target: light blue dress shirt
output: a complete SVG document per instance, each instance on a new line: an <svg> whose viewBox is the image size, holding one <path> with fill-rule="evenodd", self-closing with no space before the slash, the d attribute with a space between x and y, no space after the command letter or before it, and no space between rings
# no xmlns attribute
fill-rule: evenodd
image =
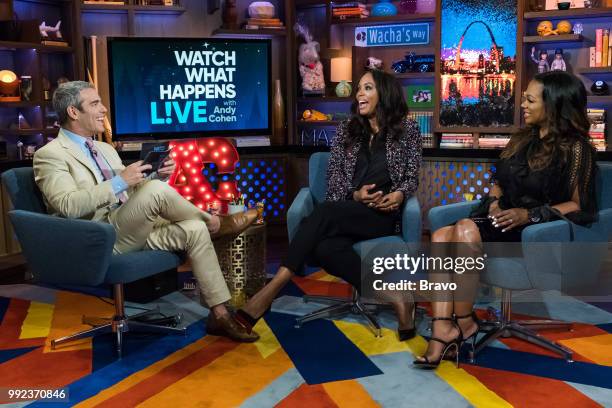
<svg viewBox="0 0 612 408"><path fill-rule="evenodd" d="M102 180L104 179L103 175L85 142L86 142L86 138L68 130L62 127L62 130L72 141L76 143L83 152L91 161L95 172L97 177ZM114 194L117 195L127 190L129 186L125 181L120 175L116 175L111 179L111 183L113 190ZM115 174L114 168L113 170L109 163L109 169L110 167ZM105 160L103 156L101 157Z"/></svg>

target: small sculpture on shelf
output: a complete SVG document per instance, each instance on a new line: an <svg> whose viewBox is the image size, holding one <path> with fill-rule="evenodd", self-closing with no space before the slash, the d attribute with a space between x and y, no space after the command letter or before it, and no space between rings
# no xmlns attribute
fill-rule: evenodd
<svg viewBox="0 0 612 408"><path fill-rule="evenodd" d="M577 35L578 35L582 34L583 30L583 24L581 23L575 23L573 27L573 33Z"/></svg>
<svg viewBox="0 0 612 408"><path fill-rule="evenodd" d="M553 25L551 21L545 20L539 23L536 29L537 34L540 36L548 36L558 34L553 29Z"/></svg>
<svg viewBox="0 0 612 408"><path fill-rule="evenodd" d="M20 81L20 90L22 98L26 101L30 101L31 96L32 92L32 77L30 76L21 76Z"/></svg>
<svg viewBox="0 0 612 408"><path fill-rule="evenodd" d="M398 11L396 6L389 0L379 0L378 4L373 5L371 15L374 16L392 16L397 15Z"/></svg>
<svg viewBox="0 0 612 408"><path fill-rule="evenodd" d="M531 58L534 63L537 64L538 68L538 73L542 73L550 71L550 65L548 61L548 52L545 50L541 50L539 53L539 59L535 58L535 47L532 47L531 52Z"/></svg>
<svg viewBox="0 0 612 408"><path fill-rule="evenodd" d="M327 121L331 120L331 115L325 114L321 112L314 109L306 109L303 113L301 118L305 121Z"/></svg>
<svg viewBox="0 0 612 408"><path fill-rule="evenodd" d="M64 46L68 46L68 44L63 37L60 29L61 23L60 19L55 26L47 26L45 21L39 26L39 30L42 44L47 45Z"/></svg>
<svg viewBox="0 0 612 408"><path fill-rule="evenodd" d="M368 57L365 69L371 69L369 70L377 69L382 70L383 68L383 61L380 59L373 57Z"/></svg>
<svg viewBox="0 0 612 408"><path fill-rule="evenodd" d="M562 20L557 23L556 31L557 34L561 35L566 34L570 34L572 30L572 25L570 21L566 20Z"/></svg>
<svg viewBox="0 0 612 408"><path fill-rule="evenodd" d="M307 27L297 22L294 28L297 34L302 36L306 42L300 45L298 58L300 75L302 79L302 90L305 95L323 95L325 88L323 69L319 56L320 46L318 42L314 41Z"/></svg>
<svg viewBox="0 0 612 408"><path fill-rule="evenodd" d="M560 47L555 50L555 56L553 61L550 66L550 70L553 71L566 71L566 64L563 57L563 51Z"/></svg>

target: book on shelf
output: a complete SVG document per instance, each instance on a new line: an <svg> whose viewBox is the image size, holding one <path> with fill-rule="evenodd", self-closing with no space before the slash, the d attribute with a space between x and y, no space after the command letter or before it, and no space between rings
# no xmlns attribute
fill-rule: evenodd
<svg viewBox="0 0 612 408"><path fill-rule="evenodd" d="M609 36L609 29L605 29L603 30L602 43L602 49L601 66L604 67L609 66L608 61Z"/></svg>
<svg viewBox="0 0 612 408"><path fill-rule="evenodd" d="M64 41L52 40L41 40L41 44L44 45L50 46L69 47L69 46L68 42Z"/></svg>
<svg viewBox="0 0 612 408"><path fill-rule="evenodd" d="M590 47L589 48L589 67L593 68L594 67L596 66L596 47L594 46Z"/></svg>
<svg viewBox="0 0 612 408"><path fill-rule="evenodd" d="M434 148L433 119L433 112L426 111L428 112L410 112L408 117L413 120L418 124L421 133L422 139L422 148Z"/></svg>
<svg viewBox="0 0 612 408"><path fill-rule="evenodd" d="M125 5L125 1L115 0L84 0L83 4L103 5Z"/></svg>
<svg viewBox="0 0 612 408"><path fill-rule="evenodd" d="M283 26L283 22L280 19L276 18L248 18L246 22L250 25L271 26Z"/></svg>
<svg viewBox="0 0 612 408"><path fill-rule="evenodd" d="M479 148L488 149L501 149L505 148L510 139L511 135L504 134L496 135L493 134L489 135L485 135L480 137L478 141Z"/></svg>
<svg viewBox="0 0 612 408"><path fill-rule="evenodd" d="M365 3L356 1L352 2L331 2L331 5L332 9L339 8L352 8L356 7L365 9L366 7Z"/></svg>
<svg viewBox="0 0 612 408"><path fill-rule="evenodd" d="M473 137L472 133L442 133L440 145L440 148L448 148L452 149L457 148L473 148Z"/></svg>
<svg viewBox="0 0 612 408"><path fill-rule="evenodd" d="M587 113L590 123L589 136L591 144L599 151L606 151L606 140L605 136L606 132L606 110L598 108L588 108Z"/></svg>
<svg viewBox="0 0 612 408"><path fill-rule="evenodd" d="M250 147L271 146L269 137L265 136L243 136L239 137L232 138L234 143L237 147Z"/></svg>

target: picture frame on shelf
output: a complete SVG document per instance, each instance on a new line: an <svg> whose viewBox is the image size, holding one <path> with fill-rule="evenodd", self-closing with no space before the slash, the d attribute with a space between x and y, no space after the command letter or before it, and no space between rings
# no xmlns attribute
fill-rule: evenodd
<svg viewBox="0 0 612 408"><path fill-rule="evenodd" d="M409 108L415 108L419 109L428 108L434 108L434 85L409 85L404 88L406 93L406 98L407 104Z"/></svg>

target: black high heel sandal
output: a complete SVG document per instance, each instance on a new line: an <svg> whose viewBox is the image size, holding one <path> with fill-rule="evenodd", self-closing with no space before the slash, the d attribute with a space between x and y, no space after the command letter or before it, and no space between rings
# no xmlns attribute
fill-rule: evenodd
<svg viewBox="0 0 612 408"><path fill-rule="evenodd" d="M435 341L440 343L444 346L440 355L437 360L431 361L429 359L426 355L422 356L423 360L413 360L413 366L423 369L433 369L437 368L444 358L447 352L455 348L455 362L457 369L459 366L459 349L462 337L461 331L456 322L455 319L448 317L435 317L431 319L433 328L433 322L441 320L450 321L456 326L459 331L458 336L448 341L445 341L435 337L431 337L430 341Z"/></svg>
<svg viewBox="0 0 612 408"><path fill-rule="evenodd" d="M416 335L416 315L417 303L413 301L412 317L413 327L408 329L399 329L398 327L398 337L400 342L408 340L414 338Z"/></svg>
<svg viewBox="0 0 612 408"><path fill-rule="evenodd" d="M471 341L471 349L470 359L473 360L475 351L475 345L477 338L477 336L480 331L481 326L481 322L473 310L470 314L461 316L455 315L454 316L458 329L459 328L461 336L461 347L465 343ZM458 319L466 319L471 317L476 325L476 331L470 335L466 338L463 333L458 323Z"/></svg>

